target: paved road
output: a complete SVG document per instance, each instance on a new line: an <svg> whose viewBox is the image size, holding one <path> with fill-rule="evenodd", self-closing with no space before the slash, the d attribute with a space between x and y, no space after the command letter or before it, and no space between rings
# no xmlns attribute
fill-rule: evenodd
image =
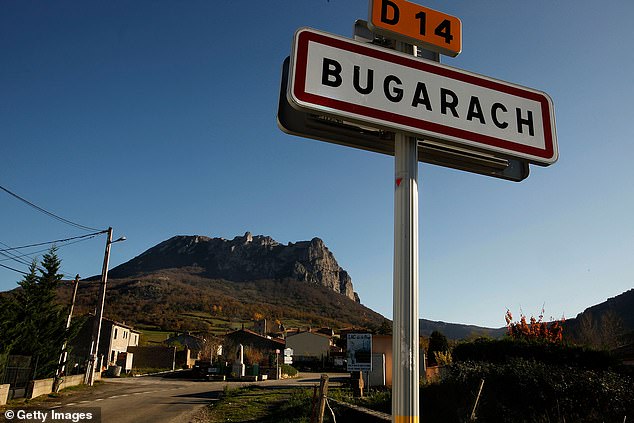
<svg viewBox="0 0 634 423"><path fill-rule="evenodd" d="M66 410L78 410L83 407L100 407L103 423L149 423L188 422L201 408L216 399L226 385L232 388L254 383L232 382L216 382L194 381L186 379L160 376L145 376L147 377L112 379L104 379L104 383L97 385L93 389L80 392L73 395L41 404L42 408L57 408L62 407ZM320 374L300 373L300 378L275 381L255 382L259 386L313 386L319 382ZM349 377L347 374L330 374L331 378Z"/></svg>

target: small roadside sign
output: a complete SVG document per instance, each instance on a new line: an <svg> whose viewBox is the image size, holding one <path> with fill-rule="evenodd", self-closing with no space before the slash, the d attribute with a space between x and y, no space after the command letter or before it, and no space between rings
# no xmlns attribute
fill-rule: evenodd
<svg viewBox="0 0 634 423"><path fill-rule="evenodd" d="M372 351L372 334L347 334L347 371L351 372L356 371L371 371L372 369L371 357Z"/></svg>
<svg viewBox="0 0 634 423"><path fill-rule="evenodd" d="M391 131L399 131L421 139L437 141L526 160L544 166L554 163L558 156L553 103L549 96L543 92L421 59L402 53L304 27L295 33L287 94L289 103L298 110L311 111Z"/></svg>
<svg viewBox="0 0 634 423"><path fill-rule="evenodd" d="M370 0L369 27L373 32L391 39L396 39L416 45L453 57L457 56L462 50L462 24L459 18L403 0Z"/></svg>

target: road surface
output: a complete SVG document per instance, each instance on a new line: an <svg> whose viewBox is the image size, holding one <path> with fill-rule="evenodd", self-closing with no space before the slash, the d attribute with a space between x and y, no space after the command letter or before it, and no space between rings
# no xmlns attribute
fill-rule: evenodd
<svg viewBox="0 0 634 423"><path fill-rule="evenodd" d="M226 385L232 388L254 384L261 386L313 386L319 383L320 373L302 373L299 378L275 381L251 382L218 382L196 381L189 379L157 375L131 378L103 379L103 383L97 385L91 389L83 390L61 398L51 398L37 405L41 409L54 409L66 412L79 412L82 408L95 407L101 409L101 423L149 423L190 422L202 407L216 400ZM332 378L348 377L348 374L328 374Z"/></svg>

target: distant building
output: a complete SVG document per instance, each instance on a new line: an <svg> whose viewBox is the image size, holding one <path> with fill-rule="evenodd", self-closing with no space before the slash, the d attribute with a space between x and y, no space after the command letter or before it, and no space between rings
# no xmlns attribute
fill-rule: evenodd
<svg viewBox="0 0 634 423"><path fill-rule="evenodd" d="M164 345L165 344L169 346L179 345L183 346L192 351L196 353L200 352L203 348L205 341L202 337L184 333L171 337L164 341Z"/></svg>
<svg viewBox="0 0 634 423"><path fill-rule="evenodd" d="M223 351L226 357L231 357L235 356L236 347L241 344L245 347L251 348L264 354L275 353L276 350L284 351L285 345L285 341L281 339L268 337L260 335L248 329L241 329L225 335L223 346Z"/></svg>
<svg viewBox="0 0 634 423"><path fill-rule="evenodd" d="M140 332L135 330L130 326L103 317L102 322L99 344L97 352L99 368L103 369L115 364L120 353L127 353L129 347L138 346L140 338ZM94 316L91 316L86 322L73 342L71 348L67 369L71 369L77 363L77 367L84 368L89 358L92 340Z"/></svg>
<svg viewBox="0 0 634 423"><path fill-rule="evenodd" d="M293 349L293 363L324 363L329 356L332 344L332 337L321 333L305 331L307 332L300 332L288 335L286 339L286 347Z"/></svg>

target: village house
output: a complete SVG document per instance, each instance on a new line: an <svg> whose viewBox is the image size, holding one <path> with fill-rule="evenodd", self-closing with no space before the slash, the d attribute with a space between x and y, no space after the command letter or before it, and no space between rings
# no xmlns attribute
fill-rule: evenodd
<svg viewBox="0 0 634 423"><path fill-rule="evenodd" d="M118 358L121 353L128 353L128 347L133 347L138 346L140 338L140 333L124 323L120 323L104 317L102 321L99 344L97 352L99 369L106 369L112 365L116 365ZM75 339L72 346L67 367L68 371L74 367L83 367L89 358L92 340L94 316L91 316L86 322ZM131 355L127 357L123 366L126 370L130 370L132 363Z"/></svg>
<svg viewBox="0 0 634 423"><path fill-rule="evenodd" d="M264 354L275 353L276 350L283 350L285 347L285 342L281 339L263 336L253 331L246 329L239 329L224 336L223 349L227 349L226 353L230 355L234 354L236 349L239 344Z"/></svg>
<svg viewBox="0 0 634 423"><path fill-rule="evenodd" d="M293 349L293 362L298 364L309 365L319 364L324 367L329 356L332 345L332 338L326 334L315 332L306 331L289 334L286 339L286 347Z"/></svg>

